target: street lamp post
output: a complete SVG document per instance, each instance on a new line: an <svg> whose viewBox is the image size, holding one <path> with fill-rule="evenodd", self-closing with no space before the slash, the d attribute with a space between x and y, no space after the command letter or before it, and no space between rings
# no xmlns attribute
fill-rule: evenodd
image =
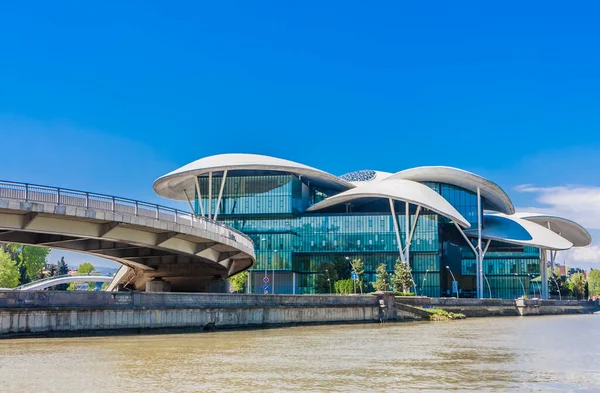
<svg viewBox="0 0 600 393"><path fill-rule="evenodd" d="M520 276L516 273L514 275L518 278L520 283L522 287L523 293L523 297L527 296L526 295L526 293L524 285Z"/></svg>
<svg viewBox="0 0 600 393"><path fill-rule="evenodd" d="M446 268L450 273L452 277L453 281L453 282L457 282L457 289L456 293L458 299L459 298L458 283L454 275L453 274L453 273L449 266L446 266Z"/></svg>
<svg viewBox="0 0 600 393"><path fill-rule="evenodd" d="M424 293L424 285L427 278L427 276L429 269L426 269L426 271L423 279L422 282L421 292Z"/></svg>
<svg viewBox="0 0 600 393"><path fill-rule="evenodd" d="M327 279L329 287L329 291L330 295L332 293L331 286L331 282L328 269L326 269Z"/></svg>
<svg viewBox="0 0 600 393"><path fill-rule="evenodd" d="M264 260L265 266L265 272L263 281L264 285L266 285L268 281L267 272L267 268L268 254ZM266 240L265 238L261 238L261 244L262 246L262 242L266 242Z"/></svg>
<svg viewBox="0 0 600 393"><path fill-rule="evenodd" d="M532 274L528 275L531 284L533 281L534 276L535 275ZM536 295L535 290L535 285L532 284L533 293L534 299ZM541 290L540 293L541 295Z"/></svg>

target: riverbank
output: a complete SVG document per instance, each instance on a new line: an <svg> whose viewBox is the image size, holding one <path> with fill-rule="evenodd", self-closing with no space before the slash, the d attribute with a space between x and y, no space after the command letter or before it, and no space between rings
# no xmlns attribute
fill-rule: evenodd
<svg viewBox="0 0 600 393"><path fill-rule="evenodd" d="M598 309L598 302L556 301L522 301L491 299L438 299L407 297L395 297L390 293L350 296L320 295L269 295L178 293L45 291L0 291L0 338L37 336L92 335L123 333L142 333L155 331L213 330L224 329L257 328L306 324L330 324L429 320L430 312L426 308L437 308L471 317L563 314L572 313L589 313Z"/></svg>

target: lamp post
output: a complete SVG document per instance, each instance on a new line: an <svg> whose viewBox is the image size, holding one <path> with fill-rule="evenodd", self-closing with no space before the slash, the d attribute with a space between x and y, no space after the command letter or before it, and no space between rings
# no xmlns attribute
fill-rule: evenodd
<svg viewBox="0 0 600 393"><path fill-rule="evenodd" d="M424 293L424 285L427 278L427 276L429 269L426 269L426 271L424 277L422 281L422 288L421 292Z"/></svg>
<svg viewBox="0 0 600 393"><path fill-rule="evenodd" d="M534 276L535 275L532 274L528 275L528 276L530 280L530 284L534 282L533 281ZM534 298L536 296L535 289L535 285L532 284L533 294ZM541 291L540 292L541 294Z"/></svg>
<svg viewBox="0 0 600 393"><path fill-rule="evenodd" d="M526 295L526 293L524 285L520 276L517 273L513 274L517 277L522 287L523 293L523 297L527 296Z"/></svg>
<svg viewBox="0 0 600 393"><path fill-rule="evenodd" d="M326 269L327 279L329 287L329 292L331 295L332 290L331 289L331 282L328 269Z"/></svg>
<svg viewBox="0 0 600 393"><path fill-rule="evenodd" d="M452 277L453 281L453 282L457 282L457 292L456 290L457 299L459 298L458 283L454 275L453 274L453 273L449 266L446 266L446 268L450 273Z"/></svg>

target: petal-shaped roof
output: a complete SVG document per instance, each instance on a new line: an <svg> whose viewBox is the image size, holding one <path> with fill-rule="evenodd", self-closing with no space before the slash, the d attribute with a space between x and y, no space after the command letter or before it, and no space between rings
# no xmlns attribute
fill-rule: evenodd
<svg viewBox="0 0 600 393"><path fill-rule="evenodd" d="M485 199L484 209L496 211L507 214L513 214L515 211L513 204L507 194L496 184L480 176L467 171L451 167L441 166L424 166L400 171L384 180L403 179L421 182L436 182L449 184L457 186L476 193L479 186L482 197Z"/></svg>
<svg viewBox="0 0 600 393"><path fill-rule="evenodd" d="M511 216L499 213L492 214L484 214L484 228L482 231L482 238L508 243L534 247L552 250L566 250L572 247L573 243L545 227L533 222L511 215ZM477 229L472 229L465 232L470 236L474 237L477 236Z"/></svg>
<svg viewBox="0 0 600 393"><path fill-rule="evenodd" d="M414 204L419 205L450 219L460 225L466 228L470 227L469 222L445 199L431 188L420 183L408 180L394 180L396 181L365 182L354 188L328 198L310 207L307 211L317 211L321 209L357 199L364 198L389 198Z"/></svg>
<svg viewBox="0 0 600 393"><path fill-rule="evenodd" d="M234 175L236 171L253 172L274 172L291 173L307 179L314 184L329 189L342 191L354 187L353 184L323 171L295 162L274 157L254 154L220 154L199 159L165 175L156 180L153 187L156 193L163 197L172 199L185 200L183 190L187 190L189 196L194 194L195 176L208 176L208 172L221 172L228 169L228 176Z"/></svg>
<svg viewBox="0 0 600 393"><path fill-rule="evenodd" d="M584 247L589 245L592 241L591 236L587 230L577 223L568 219L544 213L524 212L517 212L514 216L530 221L534 222L547 228L558 234L573 243L573 246L578 247Z"/></svg>

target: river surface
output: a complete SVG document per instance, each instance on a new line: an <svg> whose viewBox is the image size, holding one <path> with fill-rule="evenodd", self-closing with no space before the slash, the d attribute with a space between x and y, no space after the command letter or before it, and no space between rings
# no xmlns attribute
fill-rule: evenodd
<svg viewBox="0 0 600 393"><path fill-rule="evenodd" d="M0 392L256 392L408 392L416 390L435 391L447 390L577 392L600 392L600 315L574 315L576 316L483 318L452 322L367 324L359 325L294 327L277 329L167 335L0 340Z"/></svg>

